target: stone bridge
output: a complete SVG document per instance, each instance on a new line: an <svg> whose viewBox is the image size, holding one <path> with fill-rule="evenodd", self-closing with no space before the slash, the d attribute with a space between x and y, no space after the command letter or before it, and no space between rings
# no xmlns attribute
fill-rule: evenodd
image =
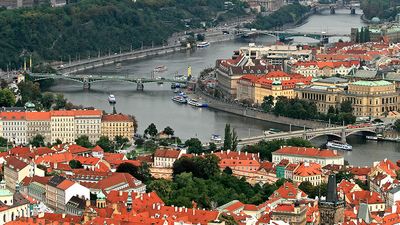
<svg viewBox="0 0 400 225"><path fill-rule="evenodd" d="M296 131L282 132L247 138L243 138L239 140L239 145L246 145L255 144L262 140L269 141L274 140L296 138L301 138L311 140L317 137L323 136L327 136L334 137L340 139L344 144L346 141L346 137L358 133L364 135L375 135L377 131L377 126L353 126L349 125L351 126L329 127L325 128L309 129L300 130Z"/></svg>
<svg viewBox="0 0 400 225"><path fill-rule="evenodd" d="M53 79L56 80L60 79L63 80L67 80L75 82L82 83L84 89L90 89L91 84L95 83L104 82L116 81L118 82L133 83L137 85L137 90L144 90L144 84L147 83L163 82L170 83L187 83L187 80L180 79L176 78L170 79L164 79L154 78L153 74L146 76L150 78L138 78L131 75L96 75L78 74L80 75L74 74L57 74L35 73L30 73L29 76L33 81L37 81Z"/></svg>

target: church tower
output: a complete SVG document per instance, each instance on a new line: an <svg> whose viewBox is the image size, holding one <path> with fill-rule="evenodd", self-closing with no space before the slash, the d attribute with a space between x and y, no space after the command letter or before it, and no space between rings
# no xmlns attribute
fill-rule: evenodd
<svg viewBox="0 0 400 225"><path fill-rule="evenodd" d="M329 174L327 195L325 200L320 200L319 202L320 218L321 218L320 223L322 225L330 225L334 224L343 223L344 221L344 212L345 204L343 200L339 200L337 195L337 191L336 176L334 175L330 175Z"/></svg>

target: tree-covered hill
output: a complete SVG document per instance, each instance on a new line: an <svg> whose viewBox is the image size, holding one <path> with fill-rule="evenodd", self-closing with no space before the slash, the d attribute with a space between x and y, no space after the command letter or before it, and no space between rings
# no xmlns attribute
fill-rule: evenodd
<svg viewBox="0 0 400 225"><path fill-rule="evenodd" d="M23 59L22 55L32 54L35 62L39 60L62 60L67 61L69 57L75 58L78 53L81 58L88 57L89 53L93 56L100 51L104 53L109 51L113 52L130 49L131 45L136 49L142 45L161 44L174 32L184 30L187 23L192 27L198 27L201 21L210 21L216 17L218 11L224 11L224 0L166 0L162 1L152 0L139 0L135 2L130 0L82 0L77 3L58 8L53 8L46 6L12 10L0 9L0 68L5 69L8 63L12 69L21 66ZM229 10L228 14L238 14L242 11L238 1L233 9Z"/></svg>

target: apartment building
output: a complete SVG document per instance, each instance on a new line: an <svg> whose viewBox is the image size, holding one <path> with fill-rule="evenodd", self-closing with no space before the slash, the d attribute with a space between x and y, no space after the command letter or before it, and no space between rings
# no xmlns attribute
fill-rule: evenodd
<svg viewBox="0 0 400 225"><path fill-rule="evenodd" d="M61 140L63 143L67 143L74 142L76 138L75 131L75 113L76 112L72 111L60 110L62 111L51 111L51 124L50 122L51 130L51 143L55 143L57 140Z"/></svg>
<svg viewBox="0 0 400 225"><path fill-rule="evenodd" d="M136 121L130 116L129 115L117 114L113 114L111 115L104 115L102 116L101 125L101 133L103 136L107 136L110 140L114 140L116 136L121 136L129 139L129 141L132 141L135 130Z"/></svg>
<svg viewBox="0 0 400 225"><path fill-rule="evenodd" d="M26 112L26 141L28 142L37 135L40 135L44 137L44 142L46 143L51 142L51 134L50 123L51 119L50 112Z"/></svg>
<svg viewBox="0 0 400 225"><path fill-rule="evenodd" d="M11 190L15 191L17 184L20 184L23 179L27 177L32 177L35 175L43 177L46 173L44 171L38 168L33 164L29 164L13 156L6 159L6 161L4 165L4 179L6 182L7 187Z"/></svg>
<svg viewBox="0 0 400 225"><path fill-rule="evenodd" d="M101 135L101 131L102 111L98 110L78 110L80 111L75 111L75 130L76 138L80 137L80 136L84 135L88 136L90 143L94 143L99 139ZM127 128L122 125L121 127L125 129Z"/></svg>
<svg viewBox="0 0 400 225"><path fill-rule="evenodd" d="M26 113L24 112L1 112L0 115L0 123L2 134L0 135L4 138L17 145L23 144L27 143L27 132Z"/></svg>

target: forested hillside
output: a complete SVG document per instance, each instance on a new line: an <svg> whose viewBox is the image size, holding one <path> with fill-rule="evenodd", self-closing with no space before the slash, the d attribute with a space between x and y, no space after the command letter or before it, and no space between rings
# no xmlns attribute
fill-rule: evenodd
<svg viewBox="0 0 400 225"><path fill-rule="evenodd" d="M120 47L124 50L130 49L131 44L135 49L143 45L160 44L176 31L184 30L186 22L192 27L198 27L201 21L210 21L216 16L218 11L224 11L224 0L139 0L135 2L130 0L82 0L78 3L59 8L43 7L12 10L0 9L0 68L5 69L8 63L12 68L22 65L23 56L32 54L35 63L42 60L68 60L69 56L75 58L78 53L81 58L88 57L89 53L93 56L99 51L106 52L110 51L115 52L119 51ZM239 14L241 9L240 4L238 3L227 13L232 14Z"/></svg>

